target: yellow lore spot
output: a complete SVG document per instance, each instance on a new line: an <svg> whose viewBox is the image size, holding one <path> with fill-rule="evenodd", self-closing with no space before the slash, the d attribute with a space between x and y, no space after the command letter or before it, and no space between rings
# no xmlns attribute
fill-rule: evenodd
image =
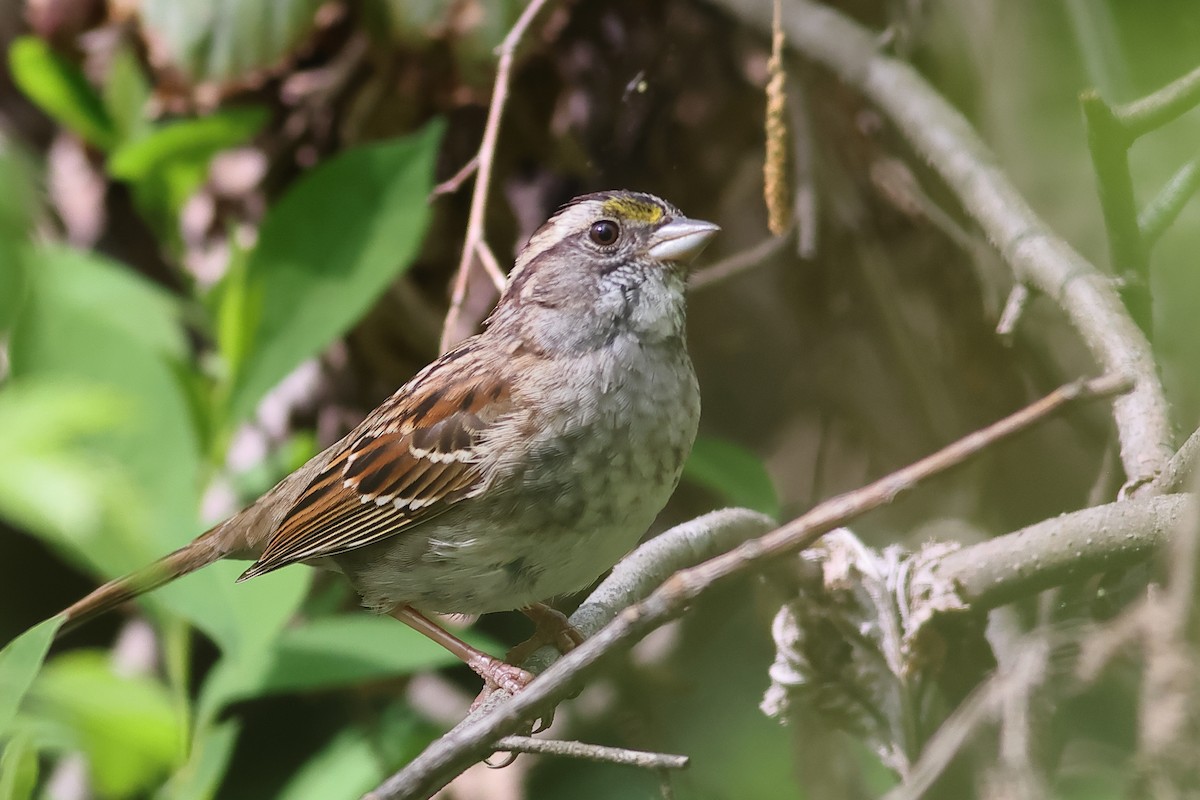
<svg viewBox="0 0 1200 800"><path fill-rule="evenodd" d="M619 219L627 219L652 224L656 223L661 220L664 215L663 209L656 204L632 198L617 197L606 200L602 207L603 213L613 216Z"/></svg>

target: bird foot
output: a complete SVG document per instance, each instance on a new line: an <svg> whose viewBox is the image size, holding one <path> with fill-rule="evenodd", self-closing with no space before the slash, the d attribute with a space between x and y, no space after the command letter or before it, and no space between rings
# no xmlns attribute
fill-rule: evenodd
<svg viewBox="0 0 1200 800"><path fill-rule="evenodd" d="M564 614L542 603L535 603L519 610L535 623L535 633L528 639L509 650L505 660L513 664L521 664L538 649L545 645L553 645L561 654L565 654L584 641L584 635L571 624Z"/></svg>

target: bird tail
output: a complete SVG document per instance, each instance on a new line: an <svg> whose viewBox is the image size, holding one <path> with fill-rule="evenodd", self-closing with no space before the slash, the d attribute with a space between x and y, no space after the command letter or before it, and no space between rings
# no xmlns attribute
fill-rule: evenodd
<svg viewBox="0 0 1200 800"><path fill-rule="evenodd" d="M226 555L226 550L218 546L213 534L220 530L218 526L190 543L145 567L130 574L113 580L99 587L67 608L62 614L66 620L57 633L61 635L143 594L219 560Z"/></svg>

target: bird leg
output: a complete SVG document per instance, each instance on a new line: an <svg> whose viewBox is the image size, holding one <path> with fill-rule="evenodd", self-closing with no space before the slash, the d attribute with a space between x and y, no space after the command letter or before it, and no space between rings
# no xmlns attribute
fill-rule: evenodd
<svg viewBox="0 0 1200 800"><path fill-rule="evenodd" d="M507 661L514 664L521 664L535 651L542 646L549 644L554 646L564 655L585 640L583 634L572 625L564 614L543 603L534 603L519 610L535 623L535 632L530 638L511 649L506 656Z"/></svg>
<svg viewBox="0 0 1200 800"><path fill-rule="evenodd" d="M485 681L486 687L483 697L499 687L511 693L518 692L530 683L534 677L531 673L489 655L467 643L438 625L410 606L398 605L390 611L389 615L416 630L442 646L461 660Z"/></svg>

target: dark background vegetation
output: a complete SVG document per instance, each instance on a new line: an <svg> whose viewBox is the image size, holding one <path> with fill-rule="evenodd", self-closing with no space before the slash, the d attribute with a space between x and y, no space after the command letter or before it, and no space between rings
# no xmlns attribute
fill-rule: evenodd
<svg viewBox="0 0 1200 800"><path fill-rule="evenodd" d="M0 441L6 448L0 494L0 639L9 641L112 575L184 541L338 436L434 356L467 218L471 186L425 200L476 153L482 133L499 44L524 5L517 1L213 2L211 16L197 3L3 0L0 38L11 56L0 76L3 247L0 251ZM802 259L791 242L749 270L693 293L689 336L705 400L698 459L657 529L729 502L787 517L921 456L1095 367L1052 302L1035 297L1011 342L993 332L1012 278L952 197L866 100L798 57L786 64L818 195L814 253ZM354 610L352 593L327 575L270 581L252 603L224 589L238 635L213 635L227 620L205 605L236 568L150 604L159 635L117 613L57 643L5 736L9 798L89 783L100 797L356 797L403 763L459 714L477 679L444 661L397 629L394 647L360 651L314 621ZM551 2L518 50L486 217L487 238L503 266L556 205L583 191L624 187L656 193L724 230L703 260L711 264L767 237L761 173L768 41L725 10L698 0ZM1097 265L1109 263L1077 96L1091 86L1116 103L1147 93L1200 64L1200 10L1191 2L908 1L839 4L908 59L973 122L1012 180L1047 223ZM708 598L561 712L562 736L692 755L692 768L672 780L677 797L740 798L806 797L787 733L757 710L773 650L768 625L779 599L749 578ZM1122 480L1108 414L1100 404L1051 422L861 521L855 530L872 545L945 538L973 541L1114 496ZM1152 258L1153 343L1177 426L1189 431L1200 416L1197 211L1193 203L1163 238ZM1062 797L1118 797L1132 756L1132 679L1119 673L1061 719L1076 747L1055 791ZM472 773L454 797L657 797L659 777L630 769L527 757L505 771ZM385 250L330 249L372 272L350 300L324 284L288 282L306 244L361 234ZM1194 153L1200 122L1191 113L1133 150L1134 185L1144 199ZM260 323L326 303L335 329L279 356ZM405 176L335 166L343 154L409 136L405 153L378 161ZM496 614L474 626L482 641L511 645L528 633L523 617ZM856 750L866 786L882 791L895 778L861 745ZM480 319L495 296L482 272L470 281L466 311ZM316 667L350 648L362 668L328 676ZM288 208L280 203L329 165L332 177ZM305 646L272 644L282 628L311 631ZM162 136L166 127L206 120L215 127ZM63 247L81 250L94 269L76 269ZM247 385L256 369L287 390ZM340 262L301 266L337 276ZM92 762L90 778L78 775L80 751ZM355 200L367 182L379 202Z"/></svg>

